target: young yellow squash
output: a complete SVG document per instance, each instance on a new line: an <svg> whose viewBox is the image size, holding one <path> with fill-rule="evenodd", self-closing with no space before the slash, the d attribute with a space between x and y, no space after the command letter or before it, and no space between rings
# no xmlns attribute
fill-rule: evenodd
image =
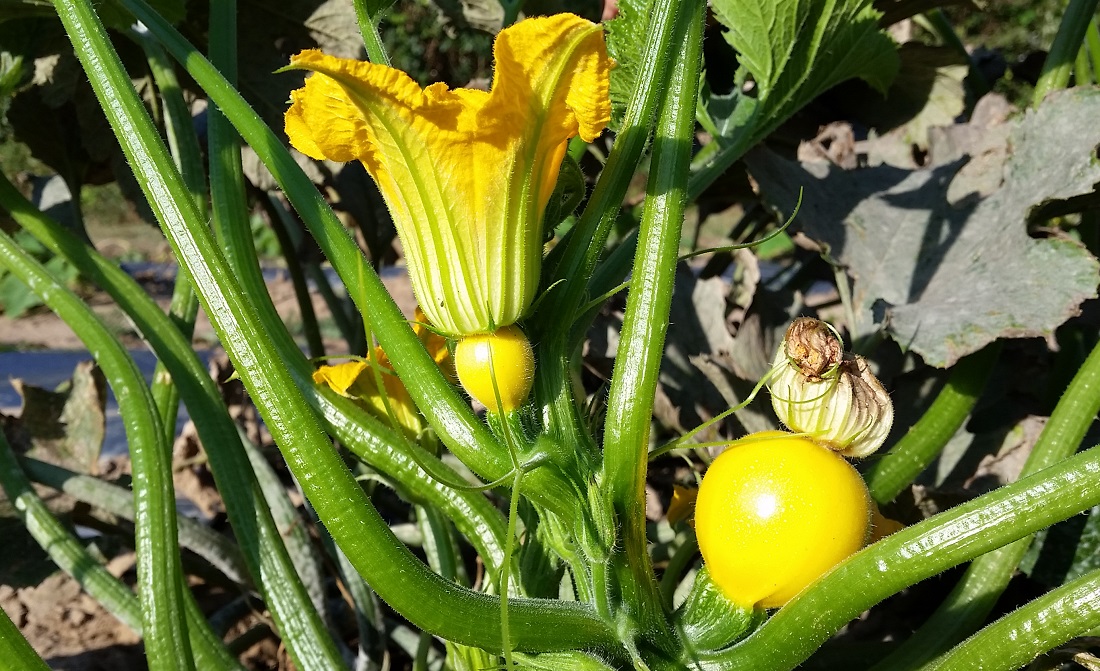
<svg viewBox="0 0 1100 671"><path fill-rule="evenodd" d="M695 524L699 547L713 580L733 602L745 607L775 608L784 605L800 591L865 544L871 520L871 502L863 479L842 456L807 439L778 431L754 434L732 445L711 464L701 484L696 505Z"/></svg>

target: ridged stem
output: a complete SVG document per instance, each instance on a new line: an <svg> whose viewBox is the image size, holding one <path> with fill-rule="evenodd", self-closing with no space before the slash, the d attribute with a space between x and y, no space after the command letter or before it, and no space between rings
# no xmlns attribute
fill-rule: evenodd
<svg viewBox="0 0 1100 671"><path fill-rule="evenodd" d="M1069 0L1067 7L1047 56L1032 96L1032 106L1038 106L1045 97L1052 91L1064 88L1068 85L1077 54L1084 40L1090 21L1095 15L1099 0Z"/></svg>
<svg viewBox="0 0 1100 671"><path fill-rule="evenodd" d="M1030 536L1025 537L976 559L932 616L901 646L874 668L880 671L899 671L930 668L929 661L976 630L983 622L1006 587L1032 540ZM1098 344L1073 379L1040 435L1021 473L1021 478L1040 472L1064 460L1076 451L1100 408L1100 344Z"/></svg>
<svg viewBox="0 0 1100 671"><path fill-rule="evenodd" d="M999 343L995 343L958 361L951 370L943 388L926 412L890 450L870 468L865 476L872 498L881 505L890 502L922 472L931 464L963 424L980 396L998 357L1001 347Z"/></svg>
<svg viewBox="0 0 1100 671"><path fill-rule="evenodd" d="M1037 598L986 627L962 643L956 646L932 667L936 671L968 671L974 669L985 671L1014 671L1025 666L1041 654L1057 647L1076 637L1086 635L1100 626L1100 571L1092 571Z"/></svg>
<svg viewBox="0 0 1100 671"><path fill-rule="evenodd" d="M657 119L650 173L631 285L608 400L601 478L605 500L615 512L621 533L614 562L618 576L618 588L627 607L635 612L648 632L668 628L648 551L645 510L645 483L653 406L666 335L686 200L685 193L692 150L702 44L702 10L683 8L673 43L678 45L662 109Z"/></svg>

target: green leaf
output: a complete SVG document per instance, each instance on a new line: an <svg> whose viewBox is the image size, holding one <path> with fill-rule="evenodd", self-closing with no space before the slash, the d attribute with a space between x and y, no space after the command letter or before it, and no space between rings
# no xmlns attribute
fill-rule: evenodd
<svg viewBox="0 0 1100 671"><path fill-rule="evenodd" d="M879 13L863 0L851 0L834 3L813 2L809 0L774 2L763 0L717 0L713 4L717 19L729 29L723 36L738 51L741 64L752 77L759 90L758 98L772 109L797 108L838 83L854 77L862 78L884 94L898 68L893 43L878 27Z"/></svg>
<svg viewBox="0 0 1100 671"><path fill-rule="evenodd" d="M1001 337L1044 337L1073 315L1084 299L1095 296L1100 275L1097 261L1079 244L1060 238L1031 239L1027 231L1028 221L1048 219L1056 202L1091 193L1100 173L1093 149L1100 144L1100 130L1093 121L1100 112L1100 91L1076 89L1052 97L1021 121L984 128L968 124L943 133L945 140L932 146L933 167L912 171L885 166L847 172L825 163L796 164L762 152L747 161L766 198L775 206L789 212L804 187L804 201L797 225L846 268L853 279L854 333L861 337L882 328L901 345L921 355L928 364L943 368ZM976 157L960 170L962 151L972 151Z"/></svg>
<svg viewBox="0 0 1100 671"><path fill-rule="evenodd" d="M619 12L617 17L606 24L607 33L606 42L609 55L616 61L616 67L612 69L610 76L610 96L612 104L612 124L616 129L621 124L626 107L635 89L641 60L649 32L650 4L647 0L622 0L618 5Z"/></svg>
<svg viewBox="0 0 1100 671"><path fill-rule="evenodd" d="M716 17L727 28L726 39L737 50L740 63L733 92L726 94L709 94L702 99L705 126L718 128L720 149L693 177L688 197L695 197L747 151L814 98L843 81L859 77L884 94L898 71L899 61L893 41L879 29L879 12L864 0L841 0L829 3L806 0L787 0L777 3L764 0L716 0L713 4Z"/></svg>

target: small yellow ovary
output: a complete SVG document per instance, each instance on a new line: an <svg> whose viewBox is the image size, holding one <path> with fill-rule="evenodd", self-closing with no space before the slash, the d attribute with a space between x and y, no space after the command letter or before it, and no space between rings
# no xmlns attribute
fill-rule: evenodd
<svg viewBox="0 0 1100 671"><path fill-rule="evenodd" d="M470 395L492 412L510 412L523 404L532 388L534 373L534 352L527 338L519 328L513 325L502 328L492 333L469 336L460 340L455 350L455 365L461 384ZM500 400L499 407L497 401L498 394Z"/></svg>

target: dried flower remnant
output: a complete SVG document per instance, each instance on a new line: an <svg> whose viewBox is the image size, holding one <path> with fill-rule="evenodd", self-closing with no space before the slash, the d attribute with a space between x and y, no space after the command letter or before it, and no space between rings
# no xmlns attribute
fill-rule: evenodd
<svg viewBox="0 0 1100 671"><path fill-rule="evenodd" d="M784 341L785 347L780 351L785 351L787 361L798 368L803 375L813 381L820 381L827 373L841 362L844 354L842 344L826 323L816 319L803 317L795 320L788 329Z"/></svg>
<svg viewBox="0 0 1100 671"><path fill-rule="evenodd" d="M775 373L769 386L774 410L782 422L793 431L806 434L815 441L846 456L859 458L871 454L884 444L893 422L893 406L889 395L871 371L864 358L844 351L840 340L828 325L816 319L799 318L789 328L774 360Z"/></svg>

